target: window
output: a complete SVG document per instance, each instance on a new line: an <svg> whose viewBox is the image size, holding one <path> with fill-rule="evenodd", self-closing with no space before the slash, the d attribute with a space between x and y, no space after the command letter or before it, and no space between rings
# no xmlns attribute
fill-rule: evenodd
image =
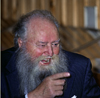
<svg viewBox="0 0 100 98"><path fill-rule="evenodd" d="M97 28L97 23L98 25L97 20L97 7L93 6L94 7L85 7L84 10L84 24L86 28L98 29Z"/></svg>

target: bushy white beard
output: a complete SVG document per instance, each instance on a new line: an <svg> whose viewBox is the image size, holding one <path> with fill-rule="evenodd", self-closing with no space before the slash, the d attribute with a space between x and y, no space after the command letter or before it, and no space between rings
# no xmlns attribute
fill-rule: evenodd
<svg viewBox="0 0 100 98"><path fill-rule="evenodd" d="M17 57L16 65L18 72L20 80L20 86L21 94L26 94L35 89L43 80L44 79L48 76L50 76L50 75L62 72L67 72L68 70L67 58L66 58L64 53L63 53L61 49L59 55L54 55L51 60L51 63L49 65L43 66L39 66L38 64L42 57L40 57L32 61L32 59L30 55L28 55L30 54L26 52L25 49L21 49L21 52L19 49Z"/></svg>

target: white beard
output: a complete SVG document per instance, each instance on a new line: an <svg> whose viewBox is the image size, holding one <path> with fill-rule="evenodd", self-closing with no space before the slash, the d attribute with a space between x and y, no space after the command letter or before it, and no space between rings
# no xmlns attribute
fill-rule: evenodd
<svg viewBox="0 0 100 98"><path fill-rule="evenodd" d="M43 66L39 66L38 63L42 57L37 58L36 60L32 61L32 59L28 53L25 53L27 52L23 49L20 51L19 49L17 57L16 65L18 72L18 73L20 80L20 86L21 94L26 94L35 89L43 80L44 79L48 76L58 73L63 72L67 72L68 70L68 68L67 59L61 49L59 55L54 55L51 60L51 63L49 65Z"/></svg>

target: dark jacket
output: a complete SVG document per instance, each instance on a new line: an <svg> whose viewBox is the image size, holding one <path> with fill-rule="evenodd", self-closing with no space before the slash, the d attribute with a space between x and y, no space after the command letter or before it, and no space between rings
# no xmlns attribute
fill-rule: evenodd
<svg viewBox="0 0 100 98"><path fill-rule="evenodd" d="M91 64L89 59L85 57L75 53L67 52L69 51L64 51L68 59L69 66L68 67L69 71L71 75L71 77L67 79L67 87L64 92L63 96L59 98L100 98L100 89L97 85L95 79L93 77L91 70ZM17 50L14 48L12 48L7 50L3 52L2 51L1 57L2 55L2 65L1 69L2 67L1 80L1 98L24 98L24 95L20 95L19 90L19 81L17 71L15 66L16 54L15 50ZM77 97L72 97L75 96Z"/></svg>

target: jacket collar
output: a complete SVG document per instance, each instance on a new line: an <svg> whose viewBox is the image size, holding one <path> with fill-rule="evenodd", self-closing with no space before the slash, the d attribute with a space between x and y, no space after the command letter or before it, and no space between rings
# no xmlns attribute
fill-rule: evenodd
<svg viewBox="0 0 100 98"><path fill-rule="evenodd" d="M14 96L20 96L19 89L19 81L18 74L16 68L15 61L16 63L16 57L17 53L15 51L11 58L9 62L6 67L6 69L7 69L9 73L6 74L6 76L9 86L9 90L11 93L11 98L14 98Z"/></svg>
<svg viewBox="0 0 100 98"><path fill-rule="evenodd" d="M11 58L6 67L6 68L10 73L14 71L15 69L16 71L15 61L16 63L16 53L15 51Z"/></svg>

